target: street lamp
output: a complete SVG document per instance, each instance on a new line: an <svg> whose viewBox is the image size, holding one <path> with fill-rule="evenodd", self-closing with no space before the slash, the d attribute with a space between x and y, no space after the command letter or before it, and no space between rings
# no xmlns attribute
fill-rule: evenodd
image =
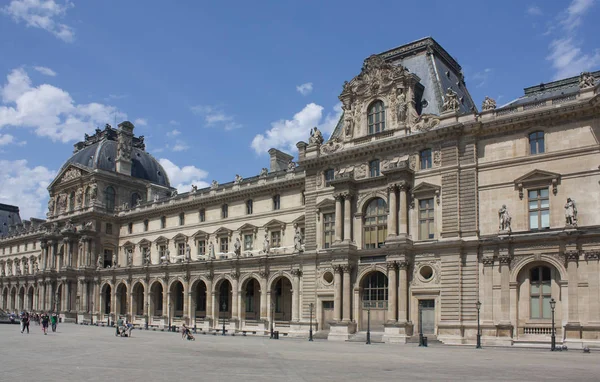
<svg viewBox="0 0 600 382"><path fill-rule="evenodd" d="M270 339L273 339L274 337L274 322L275 318L274 315L274 311L275 305L273 301L271 301L271 316L270 335Z"/></svg>
<svg viewBox="0 0 600 382"><path fill-rule="evenodd" d="M168 331L172 331L171 323L172 305L172 304L169 300L169 303L168 308L169 306L168 315Z"/></svg>
<svg viewBox="0 0 600 382"><path fill-rule="evenodd" d="M555 313L556 301L552 297L549 303L550 303L550 305L552 313L552 325L551 344L551 351L555 351L556 349L555 325L554 315Z"/></svg>
<svg viewBox="0 0 600 382"><path fill-rule="evenodd" d="M309 337L309 341L313 341L313 334L312 321L312 317L314 305L315 304L311 303L309 304L310 312Z"/></svg>
<svg viewBox="0 0 600 382"><path fill-rule="evenodd" d="M477 313L477 343L476 347L477 349L481 349L481 340L480 321L480 313L481 305L482 305L480 301L477 301L476 305Z"/></svg>
<svg viewBox="0 0 600 382"><path fill-rule="evenodd" d="M93 325L93 317L94 313L93 306L94 304L92 300L91 304L90 321L90 325Z"/></svg>
<svg viewBox="0 0 600 382"><path fill-rule="evenodd" d="M370 321L370 312L371 306L370 302L367 302L367 327L366 344L371 344Z"/></svg>
<svg viewBox="0 0 600 382"><path fill-rule="evenodd" d="M147 301L145 305L146 305L145 316L145 330L148 330L149 322L149 307L150 303Z"/></svg>
<svg viewBox="0 0 600 382"><path fill-rule="evenodd" d="M222 330L222 336L225 336L225 330L226 332L225 325L225 315L223 315ZM227 306L226 302L224 300L222 306L222 311L225 312L226 312Z"/></svg>

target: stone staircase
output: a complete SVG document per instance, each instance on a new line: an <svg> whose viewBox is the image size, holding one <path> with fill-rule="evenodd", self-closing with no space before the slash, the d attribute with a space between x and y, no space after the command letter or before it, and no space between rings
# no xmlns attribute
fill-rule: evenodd
<svg viewBox="0 0 600 382"><path fill-rule="evenodd" d="M367 332L358 332L354 334L346 341L349 342L359 342L366 343ZM382 332L371 332L371 343L383 343L383 338L382 340L384 333Z"/></svg>

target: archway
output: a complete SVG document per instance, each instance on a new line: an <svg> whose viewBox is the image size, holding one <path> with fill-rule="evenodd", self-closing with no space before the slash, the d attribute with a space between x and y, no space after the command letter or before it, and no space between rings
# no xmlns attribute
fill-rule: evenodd
<svg viewBox="0 0 600 382"><path fill-rule="evenodd" d="M232 300L232 287L230 282L226 278L217 285L218 297L217 299L218 305L219 318L228 319L232 318L232 308L231 304Z"/></svg>
<svg viewBox="0 0 600 382"><path fill-rule="evenodd" d="M360 284L361 302L361 325L360 330L366 330L369 311L370 308L370 329L373 331L384 331L384 325L387 318L388 296L388 279L386 275L379 271L373 271L364 276Z"/></svg>
<svg viewBox="0 0 600 382"><path fill-rule="evenodd" d="M273 281L271 293L271 309L274 321L291 321L292 301L292 286L290 281L286 276L281 276Z"/></svg>
<svg viewBox="0 0 600 382"><path fill-rule="evenodd" d="M175 281L171 284L170 291L170 308L171 316L174 317L181 318L184 314L184 289L183 284L179 281Z"/></svg>
<svg viewBox="0 0 600 382"><path fill-rule="evenodd" d="M242 298L243 296L242 305L242 317L246 320L260 320L260 292L261 294L260 283L255 278L251 278L246 280L242 286Z"/></svg>
<svg viewBox="0 0 600 382"><path fill-rule="evenodd" d="M27 309L29 312L33 311L34 290L34 286L30 286L27 295L28 295L27 304Z"/></svg>
<svg viewBox="0 0 600 382"><path fill-rule="evenodd" d="M201 280L198 280L195 285L194 290L193 288L195 294L194 298L195 306L194 312L194 316L200 318L206 317L207 311L206 313L207 289L205 282Z"/></svg>
<svg viewBox="0 0 600 382"><path fill-rule="evenodd" d="M127 288L125 284L121 283L117 286L116 293L116 311L119 316L126 316L127 314Z"/></svg>
<svg viewBox="0 0 600 382"><path fill-rule="evenodd" d="M517 305L516 309L517 313L517 337L542 337L549 340L551 335L551 324L552 314L550 304L551 298L556 301L555 317L557 318L557 336L560 338L562 330L561 320L563 309L567 309L567 306L563 304L560 279L560 273L552 264L542 261L536 261L525 265L519 272L517 276Z"/></svg>
<svg viewBox="0 0 600 382"><path fill-rule="evenodd" d="M102 289L101 296L101 300L100 313L106 315L110 314L111 310L111 305L112 289L110 285L109 284L105 284Z"/></svg>
<svg viewBox="0 0 600 382"><path fill-rule="evenodd" d="M161 283L157 281L152 286L150 290L151 297L150 300L150 311L153 316L163 316L163 287Z"/></svg>
<svg viewBox="0 0 600 382"><path fill-rule="evenodd" d="M25 287L21 287L19 291L18 309L19 311L23 311L25 308L25 302L24 304L25 296Z"/></svg>
<svg viewBox="0 0 600 382"><path fill-rule="evenodd" d="M134 285L132 292L132 305L134 309L134 314L137 316L141 316L145 315L144 302L144 288L143 283L139 282Z"/></svg>

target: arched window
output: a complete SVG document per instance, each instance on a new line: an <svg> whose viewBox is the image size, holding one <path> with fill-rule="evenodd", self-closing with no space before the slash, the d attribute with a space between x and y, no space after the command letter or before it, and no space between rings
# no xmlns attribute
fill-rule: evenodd
<svg viewBox="0 0 600 382"><path fill-rule="evenodd" d="M369 176L372 177L376 177L380 175L380 161L377 159L369 162Z"/></svg>
<svg viewBox="0 0 600 382"><path fill-rule="evenodd" d="M530 317L533 319L551 319L551 312L550 301L552 296L551 291L551 269L546 266L538 266L530 270Z"/></svg>
<svg viewBox="0 0 600 382"><path fill-rule="evenodd" d="M75 192L71 192L69 196L69 211L74 211L75 207Z"/></svg>
<svg viewBox="0 0 600 382"><path fill-rule="evenodd" d="M387 204L382 198L377 198L368 203L366 208L364 222L364 249L371 249L382 247L387 236Z"/></svg>
<svg viewBox="0 0 600 382"><path fill-rule="evenodd" d="M227 218L228 216L228 206L227 204L223 204L222 206L221 217L223 218Z"/></svg>
<svg viewBox="0 0 600 382"><path fill-rule="evenodd" d="M388 294L388 278L381 272L376 271L370 274L362 281L362 292L363 308L376 308L383 309L387 308Z"/></svg>
<svg viewBox="0 0 600 382"><path fill-rule="evenodd" d="M116 200L116 194L115 190L112 186L108 186L105 190L105 206L108 211L113 211L115 207Z"/></svg>
<svg viewBox="0 0 600 382"><path fill-rule="evenodd" d="M139 200L141 203L141 197L139 193L135 192L134 192L131 197L131 207L135 207L138 203Z"/></svg>
<svg viewBox="0 0 600 382"><path fill-rule="evenodd" d="M368 134L375 134L385 130L385 109L384 105L382 101L375 101L369 106L368 111Z"/></svg>
<svg viewBox="0 0 600 382"><path fill-rule="evenodd" d="M544 153L545 151L544 132L542 131L537 131L539 132L534 132L529 134L529 140L530 154L537 154Z"/></svg>

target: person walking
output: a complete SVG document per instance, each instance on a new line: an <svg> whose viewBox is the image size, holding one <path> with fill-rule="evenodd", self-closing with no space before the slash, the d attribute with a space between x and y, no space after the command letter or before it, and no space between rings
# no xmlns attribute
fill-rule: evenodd
<svg viewBox="0 0 600 382"><path fill-rule="evenodd" d="M21 312L20 317L20 331L23 335L25 328L26 312Z"/></svg>
<svg viewBox="0 0 600 382"><path fill-rule="evenodd" d="M25 312L25 319L23 325L22 334L26 328L27 331L27 334L29 334L29 328L31 316L30 315L28 312Z"/></svg>
<svg viewBox="0 0 600 382"><path fill-rule="evenodd" d="M45 336L46 334L47 336L47 332L49 321L49 317L46 312L43 312L40 318L42 326L42 330Z"/></svg>
<svg viewBox="0 0 600 382"><path fill-rule="evenodd" d="M58 315L57 317L56 313L53 313L50 319L52 327L52 332L56 332L57 323L58 319Z"/></svg>

